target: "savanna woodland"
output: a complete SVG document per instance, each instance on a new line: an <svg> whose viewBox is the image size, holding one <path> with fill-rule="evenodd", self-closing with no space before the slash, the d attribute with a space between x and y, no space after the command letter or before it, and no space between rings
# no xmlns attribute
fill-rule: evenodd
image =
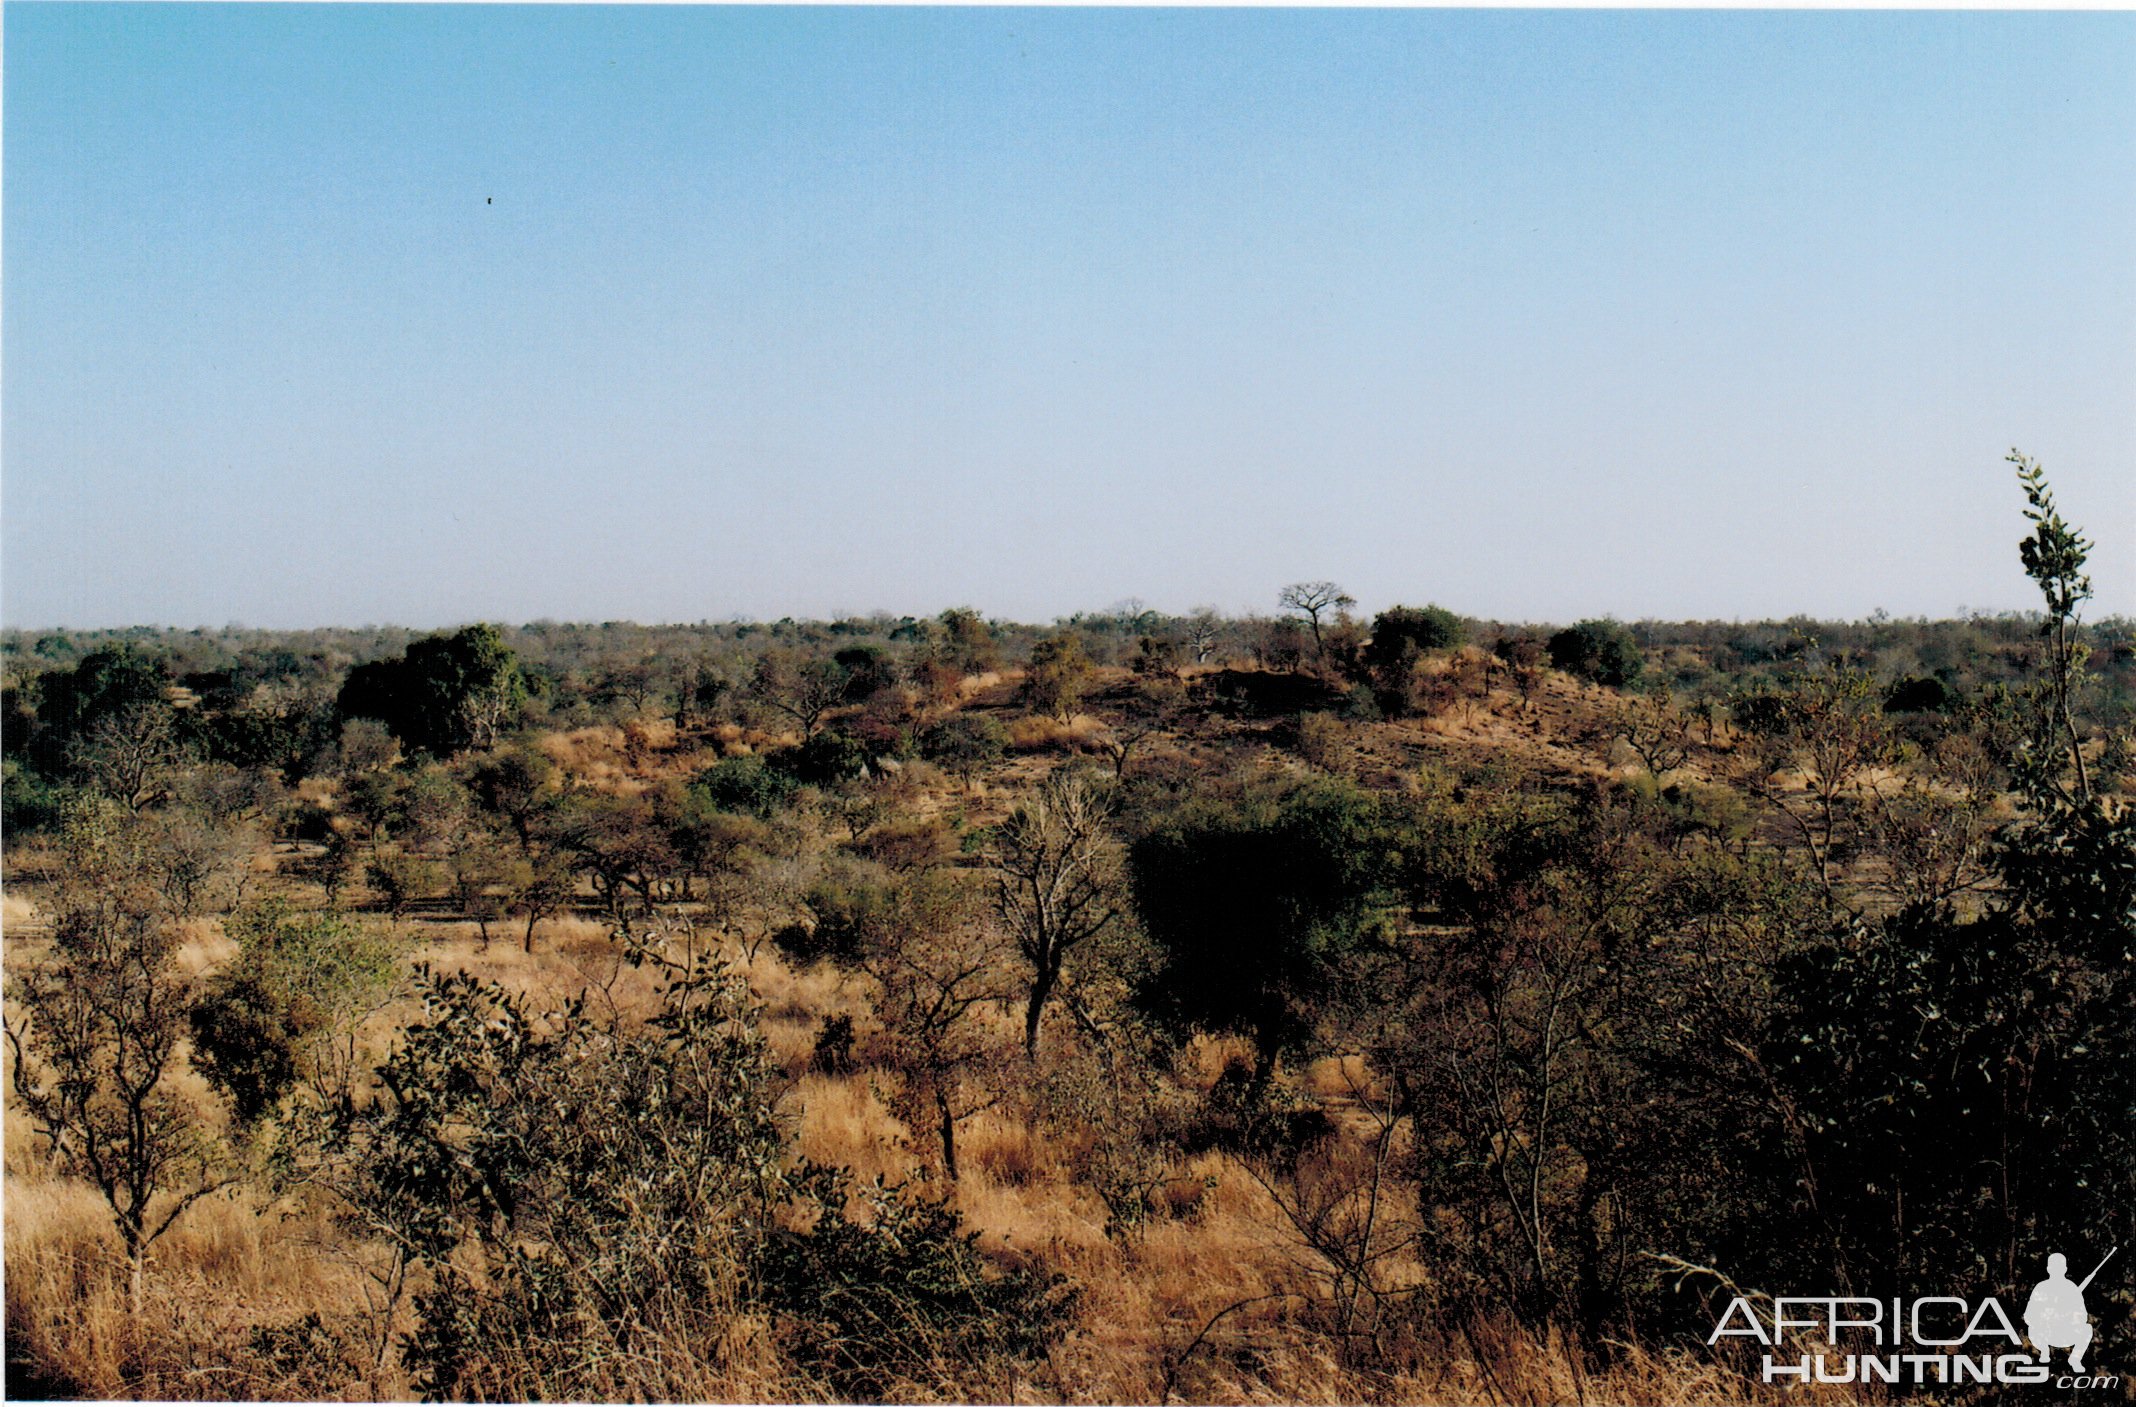
<svg viewBox="0 0 2136 1407"><path fill-rule="evenodd" d="M5 638L7 1388L11 1396L660 1400L1737 1401L1787 1397L1709 1330L1735 1294L2017 1295L2048 1248L2136 1244L2136 627L2084 617L2088 550L2035 464L2014 455L2036 613L1936 621L1500 625L1427 604L1359 616L1339 582L1272 583L1267 617L1118 610L1031 628L978 615L719 624L9 633ZM2091 1287L2100 1345L2136 1344L2136 1279ZM1920 1400L1919 1389L1810 1385L1793 1397Z"/></svg>

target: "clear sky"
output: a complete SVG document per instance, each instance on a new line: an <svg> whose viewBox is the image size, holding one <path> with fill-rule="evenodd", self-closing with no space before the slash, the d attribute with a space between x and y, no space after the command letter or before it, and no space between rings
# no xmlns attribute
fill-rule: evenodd
<svg viewBox="0 0 2136 1407"><path fill-rule="evenodd" d="M2136 612L2136 14L1017 10L69 5L5 5L3 619L8 625L446 623L478 618L688 620L973 606L1031 621L1136 598L1161 608L1272 609L1283 582L1333 577L1370 607L1428 601L1499 618L1925 614L2038 605L2015 560L2021 498L2002 456L2013 444L2045 459L2066 511L2097 538L2095 612Z"/></svg>

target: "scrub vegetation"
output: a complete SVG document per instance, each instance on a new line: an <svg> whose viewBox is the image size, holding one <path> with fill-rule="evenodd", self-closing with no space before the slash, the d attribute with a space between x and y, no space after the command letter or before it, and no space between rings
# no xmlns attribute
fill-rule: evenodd
<svg viewBox="0 0 2136 1407"><path fill-rule="evenodd" d="M2035 464L2016 457L2038 613L1947 621L1503 624L1426 603L1359 617L1339 583L1271 584L1272 617L1118 609L1032 628L957 609L932 618L403 630L9 632L5 637L7 1395L352 1399L1666 1402L1873 1398L1878 1388L1766 1388L1740 1350L1705 1340L1734 1295L2019 1295L2047 1252L2136 1244L2136 629L2084 618L2087 552ZM2090 1292L2101 1345L2136 1342L2136 1300L2125 1278Z"/></svg>

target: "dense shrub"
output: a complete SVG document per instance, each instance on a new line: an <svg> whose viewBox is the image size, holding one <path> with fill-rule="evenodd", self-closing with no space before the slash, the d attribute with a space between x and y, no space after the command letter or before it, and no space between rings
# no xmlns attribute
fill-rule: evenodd
<svg viewBox="0 0 2136 1407"><path fill-rule="evenodd" d="M762 757L748 756L724 759L699 773L691 785L713 808L768 819L797 790L799 783L791 771L770 767Z"/></svg>
<svg viewBox="0 0 2136 1407"><path fill-rule="evenodd" d="M1892 713L1945 712L1957 705L1958 699L1943 681L1934 677L1909 676L1894 682L1885 693L1883 704L1885 710Z"/></svg>
<svg viewBox="0 0 2136 1407"><path fill-rule="evenodd" d="M1629 629L1611 620L1587 620L1552 635L1546 645L1552 662L1557 668L1615 689L1637 683L1644 669L1644 656Z"/></svg>
<svg viewBox="0 0 2136 1407"><path fill-rule="evenodd" d="M1135 903L1154 948L1154 963L1137 985L1136 1001L1153 1019L1181 1036L1196 1031L1240 1033L1252 1039L1256 1052L1254 1087L1264 1088L1282 1052L1300 1047L1313 1028L1317 1002L1331 990L1345 959L1372 926L1385 877L1376 802L1351 784L1325 780L1282 794L1253 796L1235 807L1212 801L1190 803L1129 847L1129 866Z"/></svg>
<svg viewBox="0 0 2136 1407"><path fill-rule="evenodd" d="M831 729L810 736L797 746L772 754L768 760L769 766L801 785L822 786L863 776L867 770L870 751L861 740L840 729Z"/></svg>
<svg viewBox="0 0 2136 1407"><path fill-rule="evenodd" d="M943 719L923 732L919 738L920 755L965 780L982 768L1000 760L1008 746L1008 734L999 721L991 716L957 713Z"/></svg>
<svg viewBox="0 0 2136 1407"><path fill-rule="evenodd" d="M654 1014L641 1024L577 1005L539 1015L500 988L460 975L421 977L426 1012L380 1071L381 1097L331 1133L347 1160L351 1205L428 1270L404 1356L426 1397L442 1400L699 1398L744 1316L769 1315L803 1378L788 1391L813 1396L812 1378L846 1395L881 1396L900 1382L951 1378L993 1357L1041 1353L1062 1329L1069 1297L1058 1278L1033 1270L996 1271L947 1206L880 1183L862 1190L863 1209L848 1210L854 1187L845 1172L788 1163L770 1061L745 984L715 961L657 958L664 976Z"/></svg>

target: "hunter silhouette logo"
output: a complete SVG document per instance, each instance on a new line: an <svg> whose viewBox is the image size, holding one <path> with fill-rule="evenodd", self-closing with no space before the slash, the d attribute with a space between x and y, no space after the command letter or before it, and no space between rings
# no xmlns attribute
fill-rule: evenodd
<svg viewBox="0 0 2136 1407"><path fill-rule="evenodd" d="M2084 1355L2094 1335L2082 1294L2119 1248L2110 1251L2081 1283L2072 1284L2066 1277L2067 1258L2059 1253L2051 1254L2047 1262L2048 1278L2035 1286L2024 1313L2027 1335L2037 1349L2041 1363L2049 1362L2051 1349L2070 1349L2068 1365L2072 1373L2085 1373Z"/></svg>
<svg viewBox="0 0 2136 1407"><path fill-rule="evenodd" d="M1761 1379L1768 1383L1955 1385L1963 1384L2050 1385L2059 1388L2114 1388L2122 1381L2117 1375L2089 1372L2084 1359L2095 1337L2083 1294L2118 1250L2115 1246L2080 1283L2067 1278L2067 1257L2057 1252L2046 1259L2047 1278L2036 1285L2024 1307L2022 1335L2001 1302L1991 1295L1974 1302L1954 1294L1885 1299L1851 1296L1776 1297L1763 1313L1745 1296L1733 1297L1707 1340L1709 1347L1727 1338L1748 1338L1763 1346ZM2068 1351L2067 1372L2057 1376L2050 1365L2054 1350ZM1820 1338L1828 1351L1815 1351Z"/></svg>

